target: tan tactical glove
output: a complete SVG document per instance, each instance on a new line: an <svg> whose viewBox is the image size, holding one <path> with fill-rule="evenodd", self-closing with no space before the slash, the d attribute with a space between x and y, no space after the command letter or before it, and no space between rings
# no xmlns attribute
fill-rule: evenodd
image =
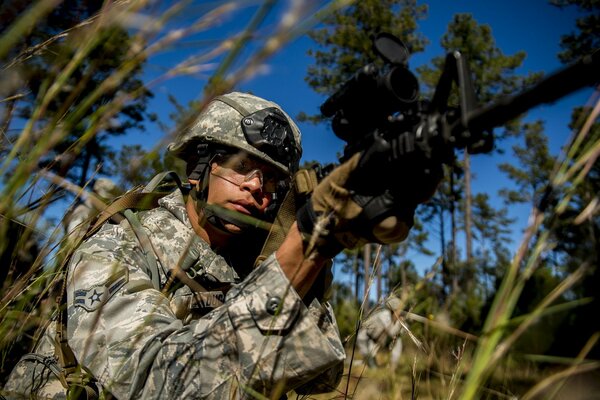
<svg viewBox="0 0 600 400"><path fill-rule="evenodd" d="M309 250L316 249L320 254L332 257L344 248L354 248L369 242L373 242L386 244L399 242L405 239L413 223L413 215L416 204L407 205L398 200L387 190L382 190L376 195L360 195L346 187L360 160L361 154L357 153L344 163L332 171L315 189L309 202L298 211L297 218L298 226L308 244Z"/></svg>

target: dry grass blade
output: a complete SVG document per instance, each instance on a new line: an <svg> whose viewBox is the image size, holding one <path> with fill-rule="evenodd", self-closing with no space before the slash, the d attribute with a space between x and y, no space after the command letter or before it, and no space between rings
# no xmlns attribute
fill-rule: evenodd
<svg viewBox="0 0 600 400"><path fill-rule="evenodd" d="M48 0L44 1L38 1L16 21L10 26L0 39L0 59L3 59L7 55L10 50L38 21L42 19L54 9L60 2L60 0Z"/></svg>
<svg viewBox="0 0 600 400"><path fill-rule="evenodd" d="M456 357L456 364L455 371L453 372L449 386L448 397L446 399L451 400L453 397L458 385L459 379L462 373L463 363L462 365L463 357L465 352L466 340L461 347L457 348L456 352L452 354Z"/></svg>
<svg viewBox="0 0 600 400"><path fill-rule="evenodd" d="M556 390L558 385L574 375L596 370L600 368L600 361L585 361L584 359L593 346L597 343L600 337L600 333L597 333L589 339L586 345L582 350L575 361L574 365L543 380L530 389L522 398L522 400L528 400L536 398L542 393L547 392L552 385ZM550 396L551 398L555 396Z"/></svg>
<svg viewBox="0 0 600 400"><path fill-rule="evenodd" d="M472 367L468 375L460 399L471 399L476 398L479 391L490 375L499 360L507 350L509 346L544 309L548 307L550 303L558 293L562 293L577 280L581 278L580 272L571 276L552 293L530 317L523 321L512 336L507 341L503 342L504 333L509 322L517 301L529 276L533 273L543 251L547 248L550 232L545 231L538 234L546 216L541 210L533 209L531 221L524 238L495 298L484 327L484 334L480 340L477 348ZM562 184L570 183L566 193L563 197L561 202L549 215L560 213L570 199L574 189L581 181L589 169L585 168L589 161L597 159L597 152L600 145L600 137L596 141L588 144L588 151L575 159L569 157L578 153L570 147L560 168L555 168L555 173L551 179L551 185L555 192ZM580 146L583 142L580 138L586 135L588 131L582 131L570 146ZM582 171L574 182L565 180L565 176L573 177L576 171ZM598 103L588 120L595 119L598 109ZM530 244L535 235L538 235L532 249ZM570 172L565 175L558 172L566 170ZM524 270L520 269L525 261ZM587 130L592 125L586 124Z"/></svg>
<svg viewBox="0 0 600 400"><path fill-rule="evenodd" d="M407 319L416 321L432 327L442 332L448 333L448 334L468 340L476 342L479 338L475 335L462 331L447 324L430 319L410 312L403 313Z"/></svg>

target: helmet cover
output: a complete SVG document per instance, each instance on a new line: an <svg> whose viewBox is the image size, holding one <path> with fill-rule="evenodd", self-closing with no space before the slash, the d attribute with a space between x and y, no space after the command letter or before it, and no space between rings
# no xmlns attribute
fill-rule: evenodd
<svg viewBox="0 0 600 400"><path fill-rule="evenodd" d="M258 159L277 168L288 176L294 173L298 168L301 151L301 133L297 126L289 116L277 104L247 93L234 92L214 98L200 114L192 126L181 134L177 140L168 146L168 150L176 156L186 161L192 159L196 152L199 144L213 144L241 150Z"/></svg>

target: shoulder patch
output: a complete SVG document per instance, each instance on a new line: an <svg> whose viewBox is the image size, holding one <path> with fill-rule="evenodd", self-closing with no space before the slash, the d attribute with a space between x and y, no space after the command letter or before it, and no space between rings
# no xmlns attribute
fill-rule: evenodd
<svg viewBox="0 0 600 400"><path fill-rule="evenodd" d="M79 289L74 292L74 306L82 308L89 312L97 310L100 306L105 304L114 294L128 282L128 270L124 268L112 275L103 283L99 285L96 285L88 289Z"/></svg>

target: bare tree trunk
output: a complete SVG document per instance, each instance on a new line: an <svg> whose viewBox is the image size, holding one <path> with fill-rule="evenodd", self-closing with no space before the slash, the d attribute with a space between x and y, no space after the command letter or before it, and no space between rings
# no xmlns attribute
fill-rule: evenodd
<svg viewBox="0 0 600 400"><path fill-rule="evenodd" d="M83 187L86 185L87 181L88 171L90 167L92 155L88 147L84 153L84 159L79 178L79 186Z"/></svg>
<svg viewBox="0 0 600 400"><path fill-rule="evenodd" d="M464 157L464 163L465 197L465 226L466 248L466 260L469 265L472 261L472 232L471 228L472 222L472 214L471 216L472 209L471 184L470 157L468 153L465 148Z"/></svg>
<svg viewBox="0 0 600 400"><path fill-rule="evenodd" d="M401 275L400 279L401 283L401 289L403 296L409 290L407 281L406 268L406 264L404 263L400 263L400 269L401 267L400 273Z"/></svg>
<svg viewBox="0 0 600 400"><path fill-rule="evenodd" d="M440 239L442 262L442 268L445 274L447 271L447 265L446 246L445 235L444 212L444 207L441 201L438 205L439 209L440 223Z"/></svg>
<svg viewBox="0 0 600 400"><path fill-rule="evenodd" d="M457 238L456 215L456 197L454 177L454 173L452 169L450 169L450 196L449 198L450 202L449 204L451 220L451 244L449 256L449 261L452 266L458 261L457 246Z"/></svg>
<svg viewBox="0 0 600 400"><path fill-rule="evenodd" d="M386 279L387 281L385 285L385 293L387 294L391 294L393 289L392 286L392 273L393 275L394 271L392 268L392 256L390 253L390 257L388 260L388 268L386 271Z"/></svg>
<svg viewBox="0 0 600 400"><path fill-rule="evenodd" d="M379 260L379 268L377 268L377 276L376 274L377 284L376 288L377 292L377 298L378 300L382 298L382 270L383 266L382 257L380 257Z"/></svg>
<svg viewBox="0 0 600 400"><path fill-rule="evenodd" d="M358 252L354 253L353 261L353 265L352 269L354 276L354 293L357 303L360 304L360 297L359 293L360 281L360 272L358 268Z"/></svg>
<svg viewBox="0 0 600 400"><path fill-rule="evenodd" d="M459 260L458 253L457 237L456 212L456 194L454 178L454 174L451 169L450 178L450 202L451 228L451 242L449 250L448 273L451 278L451 289L450 293L458 293L458 281L457 264Z"/></svg>
<svg viewBox="0 0 600 400"><path fill-rule="evenodd" d="M371 265L371 244L366 244L363 249L363 254L364 278L363 282L364 298L363 296L365 306L364 309L364 313L367 313L369 308L369 295L368 280L370 275Z"/></svg>

